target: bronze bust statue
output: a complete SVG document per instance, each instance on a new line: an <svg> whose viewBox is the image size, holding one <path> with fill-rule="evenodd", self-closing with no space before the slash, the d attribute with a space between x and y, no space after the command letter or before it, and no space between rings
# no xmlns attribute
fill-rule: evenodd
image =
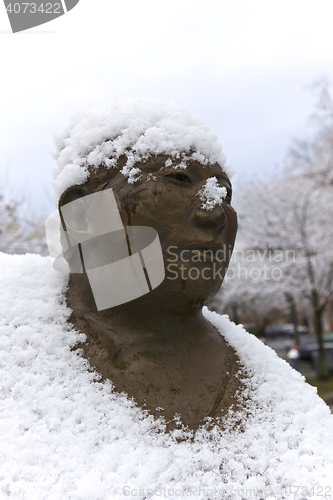
<svg viewBox="0 0 333 500"><path fill-rule="evenodd" d="M186 169L180 165L180 159L170 161L168 155L153 153L141 161L135 163L134 167L140 169L140 179L133 183L128 182L122 171L127 155L118 156L116 169L102 165L96 169L88 165L90 175L84 183L70 186L59 198L59 208L75 200L108 188L112 188L124 226L148 226L154 228L159 235L165 266L165 279L157 288L134 300L102 311L97 310L86 273L71 274L67 294L67 302L73 313L69 321L87 336L87 342L80 346L89 363L106 379L111 379L117 392L124 392L135 399L138 405L148 410L155 416L164 416L170 427L176 414L182 423L192 429L197 429L207 417L220 418L236 402L235 395L242 385L237 376L239 361L234 349L228 345L221 334L203 316L202 307L220 288L229 263L237 231L237 215L231 204L231 182L219 163L202 164L194 159L188 160ZM198 194L212 177L225 191L224 201L206 210Z"/></svg>

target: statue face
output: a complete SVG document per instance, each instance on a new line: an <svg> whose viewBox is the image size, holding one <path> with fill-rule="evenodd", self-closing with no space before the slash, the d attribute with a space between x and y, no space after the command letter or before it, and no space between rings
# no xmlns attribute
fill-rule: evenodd
<svg viewBox="0 0 333 500"><path fill-rule="evenodd" d="M160 156L138 165L142 172L142 178L134 184L129 184L125 178L119 171L100 169L93 173L85 185L71 188L73 192L82 190L82 194L86 195L107 188L112 187L124 226L148 226L157 230L162 248L166 273L166 277L162 284L150 293L167 302L188 307L200 306L218 292L229 264L237 230L237 214L231 206L231 183L219 165L203 166L196 162L192 162L184 169L164 166L165 157ZM208 178L216 177L220 186L227 188L227 194L221 205L216 205L212 211L202 209L202 202L197 194L205 185ZM65 203L71 201L69 189Z"/></svg>

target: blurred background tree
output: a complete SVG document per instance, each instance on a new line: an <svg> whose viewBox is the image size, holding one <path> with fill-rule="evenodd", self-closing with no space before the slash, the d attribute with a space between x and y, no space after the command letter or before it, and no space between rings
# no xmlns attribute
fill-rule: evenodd
<svg viewBox="0 0 333 500"><path fill-rule="evenodd" d="M6 201L4 195L0 192L0 251L5 253L14 254L37 253L43 255L48 255L47 247L45 238L44 223L44 219L31 216L24 216L20 214L24 211L23 200L12 200Z"/></svg>
<svg viewBox="0 0 333 500"><path fill-rule="evenodd" d="M316 84L317 104L313 117L320 125L317 134L311 141L296 141L290 151L286 167L282 173L269 181L256 180L243 188L236 201L239 220L239 234L230 268L224 285L212 305L220 312L228 312L235 322L252 322L256 333L260 333L281 314L289 317L294 325L296 342L299 346L298 329L300 312L312 324L319 346L320 377L326 378L328 374L323 344L324 316L326 311L332 312L333 289L333 104L327 80Z"/></svg>

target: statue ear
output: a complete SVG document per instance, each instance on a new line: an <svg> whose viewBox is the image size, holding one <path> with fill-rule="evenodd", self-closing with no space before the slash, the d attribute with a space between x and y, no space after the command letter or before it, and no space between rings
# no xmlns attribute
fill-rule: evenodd
<svg viewBox="0 0 333 500"><path fill-rule="evenodd" d="M70 234L72 234L79 230L79 231L84 233L86 230L86 216L87 218L86 210L79 210L86 205L83 200L87 200L86 196L89 194L87 188L80 186L72 186L63 193L59 201L59 212L63 230ZM69 246L76 243L73 240ZM79 203L72 203L77 202Z"/></svg>
<svg viewBox="0 0 333 500"><path fill-rule="evenodd" d="M86 187L80 186L72 186L62 194L59 200L58 207L61 224L60 231L60 242L63 253L55 261L54 265L57 270L63 270L63 258L69 266L71 273L83 273L83 269L79 249L68 232L71 228L72 221L69 219L65 221L62 212L62 208L68 204L84 198L88 194ZM82 214L78 214L75 221L74 217L73 222L77 224L78 223L82 225Z"/></svg>
<svg viewBox="0 0 333 500"><path fill-rule="evenodd" d="M60 197L58 206L59 212L61 207L88 194L87 190L85 187L81 186L72 186L66 190Z"/></svg>
<svg viewBox="0 0 333 500"><path fill-rule="evenodd" d="M69 241L69 246L73 246L85 242L94 238L116 230L123 229L123 225L112 187L94 192L87 186L73 186L64 193L59 202L59 209L63 230L66 231Z"/></svg>

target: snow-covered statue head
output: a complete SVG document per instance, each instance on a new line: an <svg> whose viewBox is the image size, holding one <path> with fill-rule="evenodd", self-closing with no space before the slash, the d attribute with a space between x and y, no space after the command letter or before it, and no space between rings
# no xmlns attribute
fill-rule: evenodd
<svg viewBox="0 0 333 500"><path fill-rule="evenodd" d="M82 347L89 361L104 377L112 380L117 390L124 391L154 413L158 407L169 420L176 414L180 414L183 422L195 428L205 417L219 415L228 408L239 382L231 376L237 361L236 355L202 314L202 307L220 288L230 260L237 230L237 216L231 205L231 183L232 169L228 165L216 136L197 118L175 103L149 99L128 101L115 105L92 110L74 119L56 138L57 156L54 185L68 246L64 253L71 270L67 301L73 311L71 322L87 335L88 342Z"/></svg>

